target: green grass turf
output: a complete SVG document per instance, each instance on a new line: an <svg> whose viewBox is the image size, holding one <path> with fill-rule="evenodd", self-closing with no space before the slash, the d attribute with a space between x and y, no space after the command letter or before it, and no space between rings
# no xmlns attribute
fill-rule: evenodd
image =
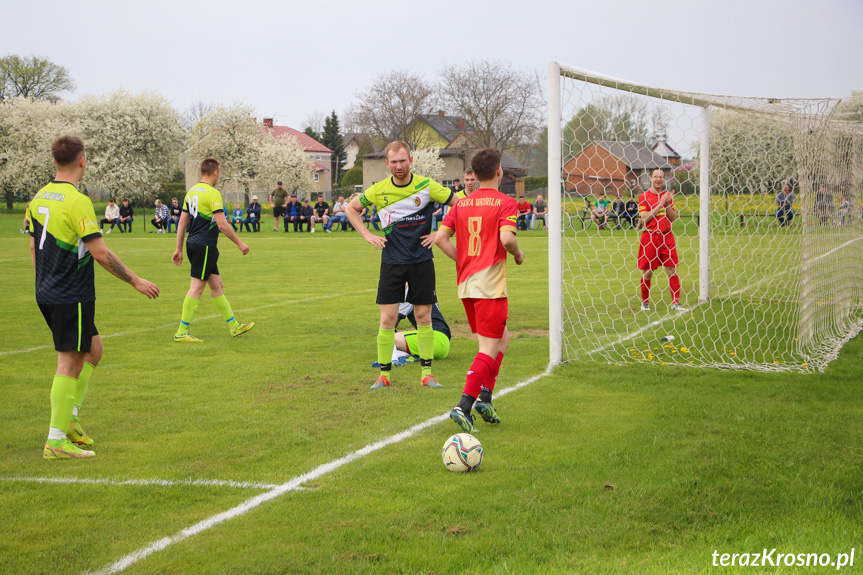
<svg viewBox="0 0 863 575"><path fill-rule="evenodd" d="M712 571L712 551L744 553L777 547L780 552L848 553L861 537L861 340L856 338L823 374L770 374L708 370L650 364L610 365L581 361L560 366L550 375L496 401L503 423L495 428L479 423L486 459L477 474L447 473L440 460L440 445L458 428L446 421L308 483L303 491L289 493L130 566L128 573L683 573ZM34 303L27 238L16 233L19 215L0 217L0 288L7 325L0 341L0 352L37 350L0 356L4 458L0 458L0 478L157 479L213 479L278 484L449 410L461 392L464 373L476 351L455 293L453 264L438 254L438 296L455 334L450 359L434 363L441 391L421 388L418 364L394 369L392 389L371 393L378 313L374 301L379 255L354 233L280 235L267 231L247 237L252 253L244 257L223 238L220 264L227 294L239 319L259 323L250 333L232 340L212 304L204 298L191 331L206 342L182 346L171 341L188 281L188 268L170 264L173 238L146 234L140 228L131 236L112 234L105 240L135 272L159 284L162 297L152 302L97 268L97 324L105 340L105 358L93 377L81 419L97 443L95 460L54 462L40 459L49 417L49 389L55 361L48 331ZM2 480L0 484L0 573L79 573L98 570L125 555L233 507L263 491L229 487L50 484ZM519 235L528 259L523 267L510 266L510 325L515 335L497 386L505 388L544 372L547 358L547 249L544 231Z"/></svg>

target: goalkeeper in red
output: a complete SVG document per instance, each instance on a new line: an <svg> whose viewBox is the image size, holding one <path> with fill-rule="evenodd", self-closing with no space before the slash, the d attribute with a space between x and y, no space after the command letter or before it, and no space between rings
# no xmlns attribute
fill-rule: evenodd
<svg viewBox="0 0 863 575"><path fill-rule="evenodd" d="M516 265L521 265L525 257L516 239L517 203L514 199L498 191L502 175L500 152L491 148L484 148L475 152L470 164L479 181L479 188L450 209L436 235L435 243L447 256L456 261L458 294L462 300L471 330L478 335L479 350L467 374L466 383L460 401L450 414L450 418L458 424L464 432L473 434L477 432L471 410L475 409L487 423L499 423L500 419L492 405L491 397L496 379L509 344L509 334L506 324L508 309L506 285L506 266L507 252L513 255ZM450 241L454 234L458 239L457 246Z"/></svg>
<svg viewBox="0 0 863 575"><path fill-rule="evenodd" d="M670 226L679 217L673 202L673 193L664 190L665 178L663 170L654 169L651 176L651 188L639 196L639 213L643 228L639 248L637 266L643 273L640 283L641 299L641 311L650 311L649 298L653 273L658 267L663 266L669 278L669 283L672 299L671 310L686 311L679 303L681 287L677 272L678 260L675 237Z"/></svg>

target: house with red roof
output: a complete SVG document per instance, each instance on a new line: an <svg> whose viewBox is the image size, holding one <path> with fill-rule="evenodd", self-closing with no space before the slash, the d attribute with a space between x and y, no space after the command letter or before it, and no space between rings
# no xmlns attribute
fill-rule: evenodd
<svg viewBox="0 0 863 575"><path fill-rule="evenodd" d="M334 151L314 139L307 134L286 126L275 125L273 118L263 118L263 127L277 138L293 136L309 157L315 171L314 176L315 188L309 191L315 194L322 192L331 192L333 187L332 177L333 171Z"/></svg>

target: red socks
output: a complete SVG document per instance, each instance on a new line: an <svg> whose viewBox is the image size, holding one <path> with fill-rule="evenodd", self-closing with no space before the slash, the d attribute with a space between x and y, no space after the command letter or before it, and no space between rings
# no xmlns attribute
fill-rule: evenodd
<svg viewBox="0 0 863 575"><path fill-rule="evenodd" d="M486 386L493 392L496 382L504 356L503 352L499 352L495 361L488 384Z"/></svg>
<svg viewBox="0 0 863 575"><path fill-rule="evenodd" d="M647 302L649 301L651 285L651 280L642 277L640 281L641 296L642 302Z"/></svg>
<svg viewBox="0 0 863 575"><path fill-rule="evenodd" d="M489 383L493 384L491 376L494 371L495 361L490 356L478 352L467 374L464 393L474 398L478 398L482 386Z"/></svg>
<svg viewBox="0 0 863 575"><path fill-rule="evenodd" d="M678 275L674 275L669 278L669 283L672 299L672 303L678 303L680 295L681 287L680 281Z"/></svg>

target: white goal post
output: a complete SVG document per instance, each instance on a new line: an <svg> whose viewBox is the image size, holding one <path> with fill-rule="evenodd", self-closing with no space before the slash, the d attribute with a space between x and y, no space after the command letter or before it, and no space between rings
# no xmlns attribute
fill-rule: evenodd
<svg viewBox="0 0 863 575"><path fill-rule="evenodd" d="M863 125L834 116L841 99L775 99L698 94L639 84L551 61L548 68L549 343L551 364L574 360L596 360L614 363L650 363L777 371L822 371L863 325ZM650 185L650 172L661 168L679 216L672 226L679 263L664 259L650 278L636 265L643 229L631 210Z"/></svg>

